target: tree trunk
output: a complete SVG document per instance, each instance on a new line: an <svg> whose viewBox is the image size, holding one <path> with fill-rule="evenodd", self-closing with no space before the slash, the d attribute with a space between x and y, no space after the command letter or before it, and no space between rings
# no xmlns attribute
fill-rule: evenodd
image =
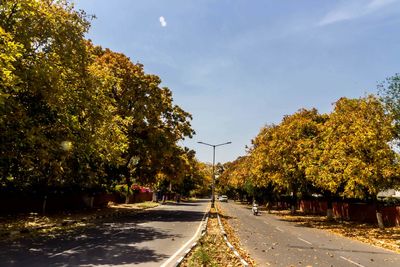
<svg viewBox="0 0 400 267"><path fill-rule="evenodd" d="M42 208L42 214L45 214L46 212L47 198L47 196L44 196L44 198Z"/></svg>
<svg viewBox="0 0 400 267"><path fill-rule="evenodd" d="M94 198L93 194L90 198L90 208L93 209L94 203Z"/></svg>
<svg viewBox="0 0 400 267"><path fill-rule="evenodd" d="M384 225L382 216L381 209L379 201L375 201L376 207L376 216L378 224L378 226L380 229L384 229L385 228Z"/></svg>
<svg viewBox="0 0 400 267"><path fill-rule="evenodd" d="M295 214L296 210L297 198L297 190L293 190L291 200L291 214Z"/></svg>
<svg viewBox="0 0 400 267"><path fill-rule="evenodd" d="M327 192L325 196L326 196L327 204L327 220L331 221L332 219L333 221L333 208L332 197L330 192Z"/></svg>
<svg viewBox="0 0 400 267"><path fill-rule="evenodd" d="M130 193L131 181L129 177L127 175L126 177L127 190L126 193L125 204L129 204L130 202Z"/></svg>

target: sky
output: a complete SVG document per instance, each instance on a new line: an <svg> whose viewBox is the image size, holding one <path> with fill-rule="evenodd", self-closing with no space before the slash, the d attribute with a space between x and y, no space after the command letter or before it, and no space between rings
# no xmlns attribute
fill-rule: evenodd
<svg viewBox="0 0 400 267"><path fill-rule="evenodd" d="M127 55L134 62L143 64L146 72L158 75L162 80L162 85L173 91L174 103L193 115L192 125L197 134L192 139L184 140L181 144L195 150L198 160L211 163L213 155L212 147L198 144L199 141L215 145L229 141L233 143L216 148L216 162L232 161L246 153L246 148L262 127L268 124L279 124L284 115L290 115L302 108L317 108L320 113L332 112L333 105L340 97L357 98L377 92L377 85L388 77L400 72L400 0L251 0L74 0L77 9L81 9L96 17L87 36L96 44Z"/></svg>

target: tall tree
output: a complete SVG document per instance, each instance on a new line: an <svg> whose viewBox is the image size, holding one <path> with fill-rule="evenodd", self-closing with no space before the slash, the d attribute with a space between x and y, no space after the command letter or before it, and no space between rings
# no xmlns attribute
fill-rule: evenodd
<svg viewBox="0 0 400 267"><path fill-rule="evenodd" d="M142 183L150 184L155 182L156 176L163 170L167 176L171 176L175 165L180 163L179 157L182 153L176 142L190 136L194 133L190 125L191 115L183 110L178 106L173 104L172 93L167 87L160 87L161 79L155 75L145 74L142 64L134 64L125 55L96 47L94 50L97 57L92 67L96 74L106 87L112 99L114 114L121 121L122 131L127 137L127 148L122 157L122 161L117 164L111 164L108 169L109 176L123 176L129 185L132 177ZM131 163L134 158L135 164Z"/></svg>
<svg viewBox="0 0 400 267"><path fill-rule="evenodd" d="M388 78L383 82L379 84L378 88L381 99L385 105L385 107L392 115L394 119L396 127L396 133L397 143L400 136L400 74L396 74Z"/></svg>
<svg viewBox="0 0 400 267"><path fill-rule="evenodd" d="M292 213L295 213L295 205L297 201L297 192L306 192L309 184L305 174L305 167L303 163L309 156L313 140L318 134L318 124L323 121L323 117L319 115L316 109L307 110L302 109L292 115L285 116L280 125L273 131L268 144L268 150L266 155L266 159L269 164L268 168L271 172L270 176L273 183L282 188L292 195Z"/></svg>
<svg viewBox="0 0 400 267"><path fill-rule="evenodd" d="M74 107L84 104L84 97L87 93L84 79L87 57L85 41L83 37L89 26L86 14L72 10L72 6L65 1L10 0L0 2L0 26L4 43L8 44L2 54L2 65L9 69L6 79L2 79L1 98L0 153L2 169L1 177L23 186L31 184L56 185L64 183L65 159L71 155L67 152L78 143L73 139L74 133L78 127L73 127L80 111ZM5 84L11 80L14 81L12 87Z"/></svg>
<svg viewBox="0 0 400 267"><path fill-rule="evenodd" d="M318 147L314 151L313 161L307 169L307 175L317 186L334 194L349 198L358 198L362 199L369 198L376 200L377 193L393 186L398 181L398 157L389 143L394 139L394 126L392 117L385 113L382 103L375 97L371 95L365 98L355 99L340 98L336 103L334 110L325 124ZM378 223L382 226L381 217ZM380 216L378 210L377 216Z"/></svg>

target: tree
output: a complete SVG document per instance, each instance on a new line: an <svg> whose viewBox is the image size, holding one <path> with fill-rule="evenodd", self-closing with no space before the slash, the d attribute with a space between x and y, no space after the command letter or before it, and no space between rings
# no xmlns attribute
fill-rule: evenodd
<svg viewBox="0 0 400 267"><path fill-rule="evenodd" d="M161 81L159 77L145 73L141 64L134 64L125 55L95 46L83 37L90 27L90 18L82 11L78 11L66 0L12 0L0 2L0 141L1 187L15 187L20 189L39 188L44 192L53 187L70 187L90 189L109 185L123 177L130 188L131 179L148 184L154 183L157 173L164 172L170 180L182 175L175 175L185 167L183 150L177 142L194 134L190 124L191 115L173 103L172 92L167 88L160 86Z"/></svg>
<svg viewBox="0 0 400 267"><path fill-rule="evenodd" d="M396 128L396 138L399 139L400 135L400 74L396 74L393 76L388 78L378 86L380 98L385 105L385 107L392 115L395 122Z"/></svg>
<svg viewBox="0 0 400 267"><path fill-rule="evenodd" d="M190 125L191 115L183 110L178 106L173 104L172 93L167 87L160 87L161 79L155 75L145 74L142 64L134 64L125 55L97 47L92 49L97 57L92 67L94 73L106 88L107 94L111 96L114 115L120 122L122 131L127 138L126 149L121 157L121 161L108 166L108 175L112 177L123 177L129 187L132 178L143 184L156 184L156 176L167 178L171 180L177 177L177 171L181 169L178 165L182 165L182 157L184 153L177 143L178 141L195 134ZM136 163L132 166L132 159L137 159Z"/></svg>
<svg viewBox="0 0 400 267"><path fill-rule="evenodd" d="M1 96L0 155L2 167L1 177L5 182L9 181L22 187L34 185L51 186L63 185L66 181L66 160L70 155L71 147L77 152L79 143L73 138L79 135L79 126L75 126L77 121L78 103L86 104L84 97L91 93L87 88L84 77L87 59L86 46L83 36L89 27L89 23L85 14L73 10L72 6L65 1L10 0L0 2L0 24L2 39L2 73ZM74 144L65 146L62 144Z"/></svg>
<svg viewBox="0 0 400 267"><path fill-rule="evenodd" d="M349 198L357 198L362 199L371 198L375 201L378 192L392 187L398 180L398 157L389 143L394 139L394 126L392 116L385 113L382 103L375 97L371 95L365 98L355 99L340 98L336 103L334 111L329 117L324 126L319 144L314 151L311 163L307 170L307 175L315 185L334 194ZM377 210L378 221L381 227L383 226L379 211Z"/></svg>
<svg viewBox="0 0 400 267"><path fill-rule="evenodd" d="M265 170L272 182L277 186L284 189L292 195L292 201L291 208L293 214L295 211L295 205L297 201L297 192L306 192L309 184L305 174L305 167L303 163L309 155L312 147L313 140L318 134L318 125L323 121L323 117L319 115L316 109L307 110L302 109L292 115L285 117L279 126L270 128L268 133L268 137L264 155L264 159L261 168Z"/></svg>

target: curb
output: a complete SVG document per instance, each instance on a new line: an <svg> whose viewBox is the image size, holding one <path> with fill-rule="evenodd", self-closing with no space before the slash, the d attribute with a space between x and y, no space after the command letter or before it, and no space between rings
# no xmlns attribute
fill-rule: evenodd
<svg viewBox="0 0 400 267"><path fill-rule="evenodd" d="M225 241L227 245L233 252L238 259L239 259L243 266L245 266L246 267L250 265L244 260L233 246L229 241L227 237L227 235L222 224L217 207L215 205L216 212L217 210L217 215L218 223L220 227L221 233L222 234Z"/></svg>
<svg viewBox="0 0 400 267"><path fill-rule="evenodd" d="M178 259L174 266L174 267L178 267L191 251L197 246L198 242L199 241L196 241L185 251L183 256ZM205 215L205 220L203 217L203 225L201 231L201 235L198 239L198 240L200 239L206 234L208 221L210 212L209 210Z"/></svg>

